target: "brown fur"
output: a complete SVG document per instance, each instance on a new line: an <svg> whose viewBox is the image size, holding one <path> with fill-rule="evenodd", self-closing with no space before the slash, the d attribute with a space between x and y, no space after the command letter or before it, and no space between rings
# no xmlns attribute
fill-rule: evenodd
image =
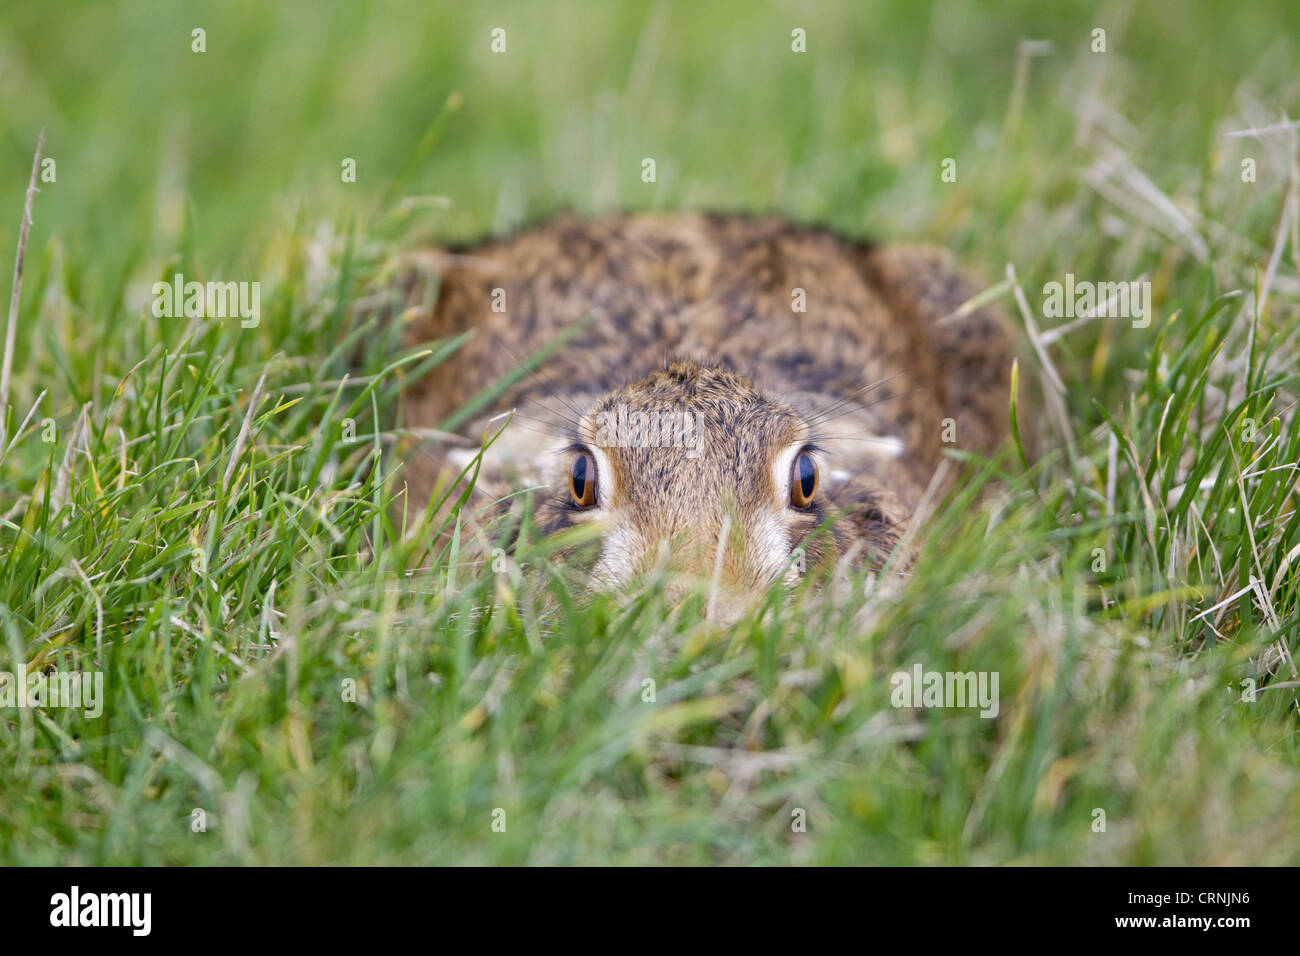
<svg viewBox="0 0 1300 956"><path fill-rule="evenodd" d="M554 430L555 437L527 436L479 481L488 496L505 493L511 468L573 442L592 443L594 413L618 408L686 410L698 415L701 454L691 459L674 447L605 449L608 483L621 491L617 505L625 531L640 543L636 570L644 570L667 540L680 567L710 574L725 516L740 539L760 523L793 550L821 523L833 521L832 556L854 548L865 561L880 561L909 519L942 456L942 420L955 420L957 448L989 453L1006 435L1012 348L1003 321L989 308L941 323L976 292L941 251L920 247L871 247L777 219L730 215L622 215L588 222L566 217L510 238L414 256L407 277L408 345L474 330L458 355L404 391L403 410L406 425L431 428L555 337L588 318L590 323L488 411L519 410L511 429ZM778 450L808 440L826 449L817 509L778 515L770 465ZM564 507L567 472L538 463L532 477L555 489L540 513L550 531L587 517ZM724 550L722 575L734 590L745 591L772 579L769 567L753 567L740 540ZM415 504L424 504L439 468L436 459L412 458L406 471ZM492 311L493 289L504 289L506 311ZM792 310L794 289L805 290L806 312ZM476 439L482 435L482 419L463 431ZM903 453L890 457L889 441L901 442ZM808 557L828 556L815 546Z"/></svg>

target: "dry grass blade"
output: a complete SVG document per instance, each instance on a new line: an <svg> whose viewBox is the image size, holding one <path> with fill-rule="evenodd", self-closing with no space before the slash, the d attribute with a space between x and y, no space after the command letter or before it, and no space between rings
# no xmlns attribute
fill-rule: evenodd
<svg viewBox="0 0 1300 956"><path fill-rule="evenodd" d="M17 250L6 330L3 360L0 370L0 450L6 445L11 370L16 339L17 316L20 298L22 273L30 226L32 222L32 210L34 195L38 191L36 183L45 141L45 129L41 128L26 194Z"/></svg>

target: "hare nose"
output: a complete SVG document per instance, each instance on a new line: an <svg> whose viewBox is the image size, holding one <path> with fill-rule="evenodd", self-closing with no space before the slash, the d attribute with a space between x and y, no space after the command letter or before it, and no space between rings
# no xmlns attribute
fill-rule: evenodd
<svg viewBox="0 0 1300 956"><path fill-rule="evenodd" d="M727 626L739 619L748 603L744 595L740 569L743 559L736 551L731 532L733 525L731 516L724 513L715 540L709 541L701 536L691 543L695 546L673 554L669 565L671 572L666 592L671 602L679 602L692 592L705 595L705 617L721 626Z"/></svg>
<svg viewBox="0 0 1300 956"><path fill-rule="evenodd" d="M733 582L719 582L718 587L712 587L710 582L702 580L698 576L678 574L671 577L665 586L665 595L670 605L678 605L692 595L704 595L704 617L711 623L721 627L727 627L736 623L744 614L750 603L750 597L735 589Z"/></svg>

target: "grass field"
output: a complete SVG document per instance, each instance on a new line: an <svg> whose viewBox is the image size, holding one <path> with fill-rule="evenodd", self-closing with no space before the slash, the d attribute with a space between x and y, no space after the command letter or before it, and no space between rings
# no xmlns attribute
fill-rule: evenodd
<svg viewBox="0 0 1300 956"><path fill-rule="evenodd" d="M56 176L35 195L0 452L0 670L102 672L102 709L0 707L0 863L1051 863L1300 863L1300 779L1295 655L1300 608L1296 408L1300 305L1296 138L1300 9L1293 3L986 4L982 3L375 3L49 4L12 0L0 14L0 254L14 254L39 129ZM812 575L731 630L710 628L696 600L673 609L654 584L626 599L590 595L533 535L501 574L453 550L427 555L428 518L388 507L402 480L397 395L405 378L451 350L403 352L380 307L386 263L400 248L510 229L556 210L765 208L858 235L945 243L979 276L1022 331L1020 375L1041 396L1016 411L1037 449L967 466L970 482L931 517L913 574L829 581ZM1066 276L1151 282L1151 325L1045 318L1042 288ZM179 271L189 278L261 282L261 323L153 317L149 287ZM919 663L928 670L997 672L1000 714L893 708L890 677ZM643 158L656 159L657 182L641 181ZM807 53L792 52L792 29L806 30Z"/></svg>

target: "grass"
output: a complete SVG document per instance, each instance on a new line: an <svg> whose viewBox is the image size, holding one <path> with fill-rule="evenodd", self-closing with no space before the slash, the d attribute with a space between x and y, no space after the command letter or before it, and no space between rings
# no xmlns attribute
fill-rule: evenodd
<svg viewBox="0 0 1300 956"><path fill-rule="evenodd" d="M0 125L0 247L13 251L38 128L58 173L37 195L19 311L6 446L0 452L0 665L103 671L103 716L56 708L0 710L0 859L2 863L1298 863L1300 785L1294 657L1300 616L1295 409L1300 280L1294 141L1288 133L1224 136L1297 113L1294 5L1258 4L1223 17L1211 3L1034 9L1030 4L840 5L490 5L429 10L412 0L309 15L307 5L8 5L0 20L0 69L22 95ZM393 512L405 443L395 401L403 382L435 362L454 362L454 342L404 352L386 315L385 266L397 249L509 227L560 208L764 207L859 234L943 241L996 287L1012 262L1030 321L1008 281L999 299L1025 330L1020 375L1045 395L1015 410L1031 448L967 466L970 481L932 517L911 577L805 581L729 631L709 628L697 600L672 609L654 582L625 601L588 593L531 532L500 573L474 560L468 539L437 555L423 511ZM1147 276L1156 301L1150 327L1101 318L1054 338L1037 290L1067 273L1106 282ZM262 321L156 319L145 310L150 282L174 273L263 282ZM999 673L1000 715L892 708L889 675L920 663L927 669ZM487 52L489 29L507 27L508 54ZM791 27L808 29L809 53L789 53ZM1053 42L1050 55L1020 55L1024 38ZM657 157L658 183L640 182L642 157ZM357 158L358 183L340 182L341 158ZM1093 27L1107 27L1107 53L1088 50ZM957 183L939 181L942 158L958 159ZM207 29L207 53L189 52L193 27Z"/></svg>

